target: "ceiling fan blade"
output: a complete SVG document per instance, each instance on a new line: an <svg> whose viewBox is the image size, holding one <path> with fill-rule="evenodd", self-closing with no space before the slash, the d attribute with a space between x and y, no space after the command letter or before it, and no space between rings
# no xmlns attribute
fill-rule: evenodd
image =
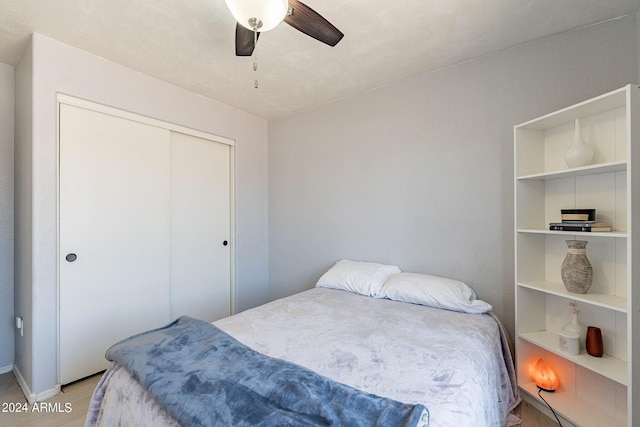
<svg viewBox="0 0 640 427"><path fill-rule="evenodd" d="M343 33L334 26L319 14L309 7L297 0L289 0L290 13L284 19L285 22L300 31L330 46L335 46L343 37Z"/></svg>
<svg viewBox="0 0 640 427"><path fill-rule="evenodd" d="M253 52L255 47L254 42L254 32L237 23L236 27L235 38L235 42L236 56L251 56ZM257 33L257 39L260 35L260 32Z"/></svg>

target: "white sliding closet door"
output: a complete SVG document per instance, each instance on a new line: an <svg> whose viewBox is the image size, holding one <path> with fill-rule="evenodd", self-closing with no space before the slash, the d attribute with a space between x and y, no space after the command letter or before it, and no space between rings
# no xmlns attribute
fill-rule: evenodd
<svg viewBox="0 0 640 427"><path fill-rule="evenodd" d="M171 318L186 314L207 321L213 321L229 315L231 310L230 191L230 146L212 141L172 131L171 139Z"/></svg>
<svg viewBox="0 0 640 427"><path fill-rule="evenodd" d="M64 384L105 369L108 365L104 357L105 350L117 341L138 332L163 325L170 321L171 199L170 132L164 129L60 103L60 213L59 254L60 258L59 381Z"/></svg>

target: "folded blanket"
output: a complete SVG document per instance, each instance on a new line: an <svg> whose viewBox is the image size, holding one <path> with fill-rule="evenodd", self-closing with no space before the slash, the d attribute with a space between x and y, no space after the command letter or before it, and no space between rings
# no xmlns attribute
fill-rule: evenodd
<svg viewBox="0 0 640 427"><path fill-rule="evenodd" d="M368 426L412 426L427 427L429 423L429 412L424 406L407 404L376 396L339 383L298 365L258 353L209 323L184 316L164 327L137 335L117 343L107 351L106 358L124 365L130 373L168 413L184 426Z"/></svg>

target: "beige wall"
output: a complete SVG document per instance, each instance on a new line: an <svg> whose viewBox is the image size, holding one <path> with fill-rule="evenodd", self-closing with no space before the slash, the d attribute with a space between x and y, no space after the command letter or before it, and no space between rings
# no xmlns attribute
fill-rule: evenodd
<svg viewBox="0 0 640 427"><path fill-rule="evenodd" d="M14 68L0 63L0 372L12 369L14 355L13 336L13 236L13 210L14 136L14 97L15 83Z"/></svg>
<svg viewBox="0 0 640 427"><path fill-rule="evenodd" d="M512 332L514 324L513 147L513 125L638 81L638 56L635 15L550 37L435 72L420 75L334 103L270 122L269 131L269 267L272 297L280 297L312 286L323 272L341 258L397 264L402 270L435 274L462 280L473 286L480 298L490 302Z"/></svg>

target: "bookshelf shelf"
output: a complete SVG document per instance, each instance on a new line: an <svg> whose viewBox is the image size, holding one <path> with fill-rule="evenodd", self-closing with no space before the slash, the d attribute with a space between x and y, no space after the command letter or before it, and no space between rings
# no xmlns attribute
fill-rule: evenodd
<svg viewBox="0 0 640 427"><path fill-rule="evenodd" d="M517 180L549 180L570 177L588 175L621 171L625 171L627 167L627 161L616 161L614 162L610 162L586 166L577 168L532 174L518 177Z"/></svg>
<svg viewBox="0 0 640 427"><path fill-rule="evenodd" d="M562 283L541 281L534 282L519 282L518 286L527 288L551 295L555 295L572 301L581 302L624 313L627 313L627 302L626 297L622 296L611 295L596 293L577 294L568 292Z"/></svg>
<svg viewBox="0 0 640 427"><path fill-rule="evenodd" d="M568 392L561 390L551 393L545 393L544 397L554 409L558 415L565 419L569 420L578 425L585 426L592 425L618 427L623 427L627 424L616 420L614 416L604 412L595 410L589 402L578 399L568 396ZM520 385L520 389L523 393L523 397L529 400L537 401L538 389L536 385L532 383L525 383ZM546 413L549 410L544 406L537 406L541 411Z"/></svg>
<svg viewBox="0 0 640 427"><path fill-rule="evenodd" d="M583 426L618 425L640 425L640 394L636 382L640 381L640 345L631 338L640 331L640 288L632 286L640 277L640 270L633 265L634 252L640 243L640 173L640 110L640 87L629 84L623 88L527 122L514 127L515 247L516 358L518 383L522 396L536 406L542 405L528 369L539 358L544 358L560 378L560 390L547 395L552 406L570 423ZM601 359L588 355L582 342L581 354L574 355L561 351L559 343L559 333L563 325L571 321L570 302L578 306L580 322L586 326L596 326L602 329L605 353ZM586 294L569 293L562 283L560 269L567 252L565 240L587 240L587 256L593 267L593 284ZM596 221L611 224L611 232L584 232L548 230L549 223L560 222L561 209L596 209ZM583 140L594 148L594 158L588 166L568 168L564 161L564 153L572 142L575 119L580 119Z"/></svg>
<svg viewBox="0 0 640 427"><path fill-rule="evenodd" d="M559 231L544 229L517 229L517 233L544 234L554 235L577 236L581 236L591 238L603 237L604 238L626 238L628 233L624 232L619 232L615 231L607 232L587 232L565 231Z"/></svg>
<svg viewBox="0 0 640 427"><path fill-rule="evenodd" d="M605 354L602 358L593 357L584 352L578 355L573 355L563 352L559 346L559 337L557 333L546 331L538 331L536 332L524 333L519 335L520 338L526 340L535 345L560 356L575 363L625 386L627 385L628 374L627 369L627 362Z"/></svg>

